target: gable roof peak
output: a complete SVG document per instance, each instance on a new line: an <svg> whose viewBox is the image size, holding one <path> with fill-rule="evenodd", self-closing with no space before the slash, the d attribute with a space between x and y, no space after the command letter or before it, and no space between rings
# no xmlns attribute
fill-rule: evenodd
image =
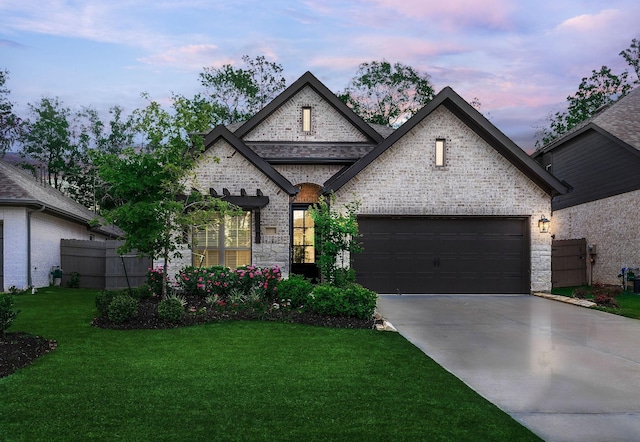
<svg viewBox="0 0 640 442"><path fill-rule="evenodd" d="M364 135L373 142L378 143L384 138L375 129L368 124L350 108L343 102L316 77L308 70L275 98L241 126L234 132L237 137L242 138L298 93L306 86L313 88L319 95Z"/></svg>
<svg viewBox="0 0 640 442"><path fill-rule="evenodd" d="M561 194L567 191L566 186L560 182L531 158L527 154L449 86L446 86L428 103L383 141L373 150L346 170L340 172L326 182L324 192L336 191L412 130L421 122L441 106L445 107L468 127L480 136L486 142L549 194Z"/></svg>

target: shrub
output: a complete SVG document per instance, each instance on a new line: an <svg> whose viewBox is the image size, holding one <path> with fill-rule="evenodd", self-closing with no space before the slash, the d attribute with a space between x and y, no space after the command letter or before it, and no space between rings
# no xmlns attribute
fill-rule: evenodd
<svg viewBox="0 0 640 442"><path fill-rule="evenodd" d="M309 296L313 290L313 284L307 279L300 275L291 274L288 279L282 280L278 282L277 291L280 298L289 301L292 308L298 308L302 306L307 306L309 302Z"/></svg>
<svg viewBox="0 0 640 442"><path fill-rule="evenodd" d="M579 299L586 299L587 295L587 290L584 288L577 288L573 290L572 296Z"/></svg>
<svg viewBox="0 0 640 442"><path fill-rule="evenodd" d="M71 272L70 277L70 278L67 282L67 286L70 288L79 288L80 286L80 275L79 273L74 271L75 272Z"/></svg>
<svg viewBox="0 0 640 442"><path fill-rule="evenodd" d="M175 298L169 298L160 302L158 306L158 316L161 320L171 322L178 322L182 317L184 313L184 307L180 300Z"/></svg>
<svg viewBox="0 0 640 442"><path fill-rule="evenodd" d="M617 308L618 304L616 300L612 295L605 293L597 293L599 294L595 295L594 301L598 306L605 307Z"/></svg>
<svg viewBox="0 0 640 442"><path fill-rule="evenodd" d="M152 297L154 293L153 289L148 285L144 284L138 287L134 288L133 287L130 291L131 296L138 299L144 299Z"/></svg>
<svg viewBox="0 0 640 442"><path fill-rule="evenodd" d="M147 274L147 280L146 284L150 289L153 294L158 295L162 294L163 282L163 269L161 266L156 268L149 268Z"/></svg>
<svg viewBox="0 0 640 442"><path fill-rule="evenodd" d="M227 299L233 293L238 298L240 292L244 297L251 298L257 297L268 301L276 298L277 284L281 277L280 267L259 268L254 266L246 266L233 270L225 267L217 266L206 268L188 266L176 275L176 285L186 293L205 298L212 295L217 295L223 299Z"/></svg>
<svg viewBox="0 0 640 442"><path fill-rule="evenodd" d="M0 294L0 336L4 339L6 335L6 330L9 328L19 312L14 310L14 301L13 296L8 295L4 294Z"/></svg>
<svg viewBox="0 0 640 442"><path fill-rule="evenodd" d="M114 296L108 307L107 312L108 318L115 323L121 323L132 318L137 312L138 301L130 296L121 294Z"/></svg>
<svg viewBox="0 0 640 442"><path fill-rule="evenodd" d="M213 294L217 294L221 296L226 296L230 288L229 283L229 278L232 271L222 266L215 266L207 268L187 266L180 273L176 275L176 286L188 294L203 297Z"/></svg>
<svg viewBox="0 0 640 442"><path fill-rule="evenodd" d="M103 290L96 296L95 303L97 308L101 316L108 316L108 308L111 302L116 295L120 294L120 292L114 291L109 291Z"/></svg>
<svg viewBox="0 0 640 442"><path fill-rule="evenodd" d="M348 286L344 289L344 295L347 300L347 307L346 315L362 319L367 319L373 317L377 302L377 293L374 292L358 284L355 283Z"/></svg>
<svg viewBox="0 0 640 442"><path fill-rule="evenodd" d="M317 313L322 315L354 317L363 319L370 318L373 314L375 309L377 298L377 294L357 284L352 284L341 288L326 284L322 284L315 287L310 297L311 308Z"/></svg>

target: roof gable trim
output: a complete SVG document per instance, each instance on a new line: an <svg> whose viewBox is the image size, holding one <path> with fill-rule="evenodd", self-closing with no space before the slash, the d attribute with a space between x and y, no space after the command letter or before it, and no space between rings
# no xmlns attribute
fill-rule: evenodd
<svg viewBox="0 0 640 442"><path fill-rule="evenodd" d="M299 189L294 186L282 175L273 168L273 167L241 141L237 136L232 133L223 125L219 125L206 135L204 141L204 150L209 149L218 139L222 138L227 142L237 151L270 179L283 190L290 195L294 195L298 193Z"/></svg>
<svg viewBox="0 0 640 442"><path fill-rule="evenodd" d="M309 86L344 117L348 121L369 139L378 144L383 138L375 129L368 124L343 102L311 73L308 71L303 75L245 123L236 130L235 134L238 138L242 138L306 86Z"/></svg>
<svg viewBox="0 0 640 442"><path fill-rule="evenodd" d="M339 189L394 144L408 133L436 109L443 105L528 177L550 195L567 193L567 187L545 170L460 96L451 87L445 87L439 94L399 128L382 142L373 150L344 172L340 172L326 182L324 192L329 193Z"/></svg>

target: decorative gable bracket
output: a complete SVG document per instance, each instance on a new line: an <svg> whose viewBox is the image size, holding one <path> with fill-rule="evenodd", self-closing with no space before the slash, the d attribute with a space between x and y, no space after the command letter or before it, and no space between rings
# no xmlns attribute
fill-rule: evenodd
<svg viewBox="0 0 640 442"><path fill-rule="evenodd" d="M223 188L223 195L218 194L214 188L210 188L209 192L212 197L220 199L240 207L245 210L251 210L254 212L255 224L255 244L261 244L261 213L260 209L269 204L269 197L264 195L260 189L256 189L256 196L248 195L244 188L241 189L240 195L232 195L227 188Z"/></svg>
<svg viewBox="0 0 640 442"><path fill-rule="evenodd" d="M227 188L223 188L223 195L218 194L214 188L210 188L209 192L211 196L233 204L247 210L259 209L265 207L269 202L269 197L264 195L260 189L257 189L255 196L248 195L245 189L243 188L240 195L231 195Z"/></svg>

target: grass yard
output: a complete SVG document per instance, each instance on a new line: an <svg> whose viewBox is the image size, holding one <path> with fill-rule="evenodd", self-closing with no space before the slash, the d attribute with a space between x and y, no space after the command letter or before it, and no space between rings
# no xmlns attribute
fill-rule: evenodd
<svg viewBox="0 0 640 442"><path fill-rule="evenodd" d="M596 307L597 309L622 316L636 319L640 319L640 294L628 292L625 292L614 297L618 305L618 308L604 307ZM553 294L572 297L575 289L582 289L588 293L586 299L593 300L594 296L590 294L593 287L587 286L581 287L573 287L557 288L552 290Z"/></svg>
<svg viewBox="0 0 640 442"><path fill-rule="evenodd" d="M0 441L104 440L153 441L239 440L300 441L346 440L351 441L391 440L396 441L520 441L539 440L535 435L453 377L397 333L318 327L283 323L230 321L176 329L119 331L94 328L89 324L96 313L94 305L95 290L43 289L36 295L17 296L15 305L22 311L9 331L25 331L58 341L58 349L37 360L34 364L0 380Z"/></svg>

